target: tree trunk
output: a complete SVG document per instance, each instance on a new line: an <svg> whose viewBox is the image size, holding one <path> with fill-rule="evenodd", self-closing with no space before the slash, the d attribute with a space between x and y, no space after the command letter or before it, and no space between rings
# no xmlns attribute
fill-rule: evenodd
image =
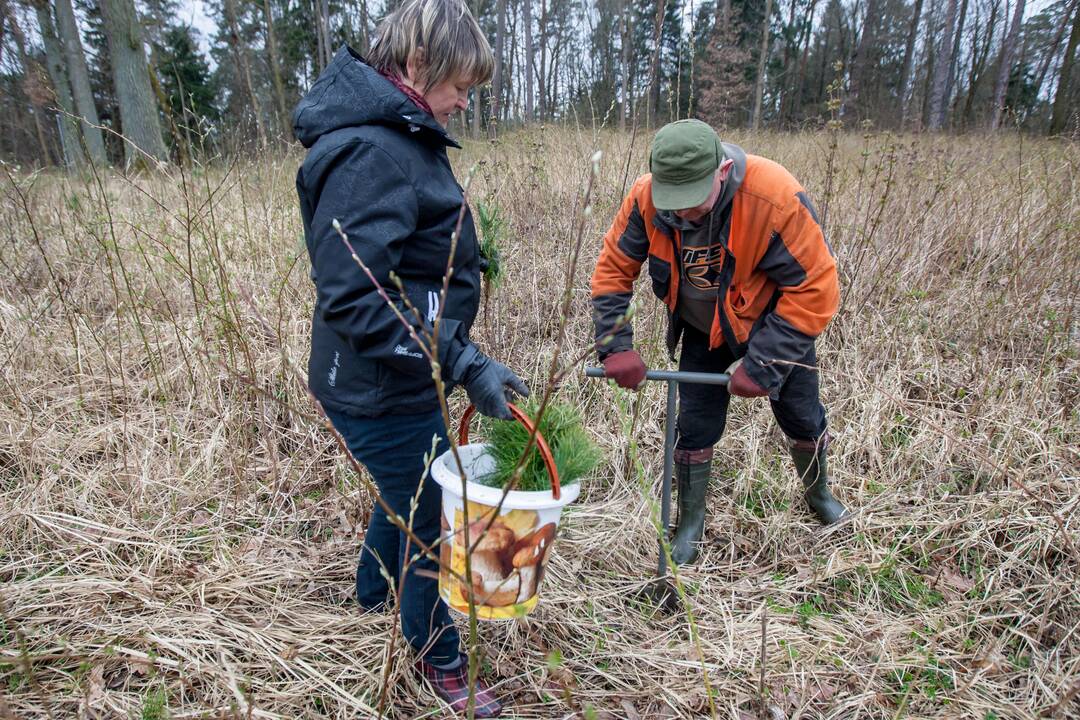
<svg viewBox="0 0 1080 720"><path fill-rule="evenodd" d="M935 61L935 69L933 74L928 127L931 131L940 130L944 123L947 100L945 96L949 74L952 68L952 58L957 10L957 0L948 0L943 35L937 51L937 57Z"/></svg>
<svg viewBox="0 0 1080 720"><path fill-rule="evenodd" d="M950 65L946 85L945 91L946 105L952 97L954 89L959 71L959 62L962 46L962 37L964 29L968 7L968 0L961 0L961 3L957 19L957 25L954 44L952 49ZM952 102L954 116L952 121L955 122L955 109L958 103L958 98Z"/></svg>
<svg viewBox="0 0 1080 720"><path fill-rule="evenodd" d="M818 85L815 97L817 103L822 104L825 99L825 89L826 85L825 80L827 70L829 53L830 48L831 34L828 29L828 7L826 7L825 24L823 35L824 36L820 53L820 65L819 70Z"/></svg>
<svg viewBox="0 0 1080 720"><path fill-rule="evenodd" d="M82 166L86 159L79 136L78 124L74 117L74 105L71 97L69 79L62 48L54 29L52 16L47 2L35 2L35 9L45 50L46 66L51 83L56 104L60 111L58 118L59 131L64 164L69 166ZM21 61L27 73L36 72L31 66L25 52L25 44L15 22L15 18L10 14L10 7L5 0L4 14L13 26ZM44 132L39 130L39 143L44 138Z"/></svg>
<svg viewBox="0 0 1080 720"><path fill-rule="evenodd" d="M502 101L503 97L505 41L506 31L506 0L497 0L496 13L497 17L495 51L495 61L492 86L493 90L492 95L489 132L494 136L496 132L497 124L501 118Z"/></svg>
<svg viewBox="0 0 1080 720"><path fill-rule="evenodd" d="M815 14L818 0L811 0L809 11L802 40L801 58L797 68L793 94L793 101L797 105L788 107L791 114L794 107L802 108L802 100L811 40L813 32Z"/></svg>
<svg viewBox="0 0 1080 720"><path fill-rule="evenodd" d="M560 63L563 40L560 34L556 41L555 47L552 50L548 73L548 77L549 95L547 101L551 119L554 120L555 116L555 110L558 106L559 93Z"/></svg>
<svg viewBox="0 0 1080 720"><path fill-rule="evenodd" d="M504 82L505 89L503 115L503 120L508 121L515 113L520 114L521 104L521 93L522 83L516 81L518 69L517 63L518 41L518 22L517 4L516 2L507 9L506 19L508 23L507 34L510 39L510 48L505 58L506 62L505 77L510 81Z"/></svg>
<svg viewBox="0 0 1080 720"><path fill-rule="evenodd" d="M662 27L666 0L657 0L657 12L654 24L654 46L650 69L649 88L648 87L646 122L648 127L652 127L657 120L658 113L659 85L659 59L661 51Z"/></svg>
<svg viewBox="0 0 1080 720"><path fill-rule="evenodd" d="M278 54L273 17L269 0L263 0L263 7L267 33L266 42L266 51L269 57L272 79L277 107L277 126L283 134L287 133L290 126L289 114L286 101L283 81L278 58ZM366 27L366 18L362 18L362 27Z"/></svg>
<svg viewBox="0 0 1080 720"><path fill-rule="evenodd" d="M369 14L367 0L360 0L361 24L361 53L366 54L370 47L370 42L368 30Z"/></svg>
<svg viewBox="0 0 1080 720"><path fill-rule="evenodd" d="M619 125L620 131L625 132L630 109L629 76L629 68L631 59L630 50L630 34L628 17L630 0L622 0L620 8L621 38L621 82L622 104L620 112Z"/></svg>
<svg viewBox="0 0 1080 720"><path fill-rule="evenodd" d="M483 105L482 96L482 90L480 86L476 86L471 89L472 99L472 113L469 119L470 123L470 133L473 138L479 138L481 130L481 117Z"/></svg>
<svg viewBox="0 0 1080 720"><path fill-rule="evenodd" d="M533 103L534 99L533 91L534 55L532 28L532 5L531 0L524 0L523 13L523 19L525 43L525 105L525 124L529 124L533 119Z"/></svg>
<svg viewBox="0 0 1080 720"><path fill-rule="evenodd" d="M99 166L107 164L106 148L100 128L100 123L94 100L84 51L70 0L56 0L55 7L57 33L63 48L74 105L78 115L83 119L80 125L86 149L92 161Z"/></svg>
<svg viewBox="0 0 1080 720"><path fill-rule="evenodd" d="M481 131L481 117L483 110L483 95L481 87L477 86L472 89L473 101L471 124L472 124L471 131L472 137L479 138ZM480 9L479 0L473 0L473 14L478 21L480 17Z"/></svg>
<svg viewBox="0 0 1080 720"><path fill-rule="evenodd" d="M932 89L932 83L937 52L937 24L936 24L938 4L936 0L931 0L927 21L927 37L925 51L925 80L919 114L920 125L924 127L928 123L930 98Z"/></svg>
<svg viewBox="0 0 1080 720"><path fill-rule="evenodd" d="M312 8L315 20L315 30L317 45L316 53L319 72L323 71L329 63L332 56L332 51L330 45L329 20L328 9L325 4L325 0L312 0Z"/></svg>
<svg viewBox="0 0 1080 720"><path fill-rule="evenodd" d="M40 66L29 54L26 47L25 36L11 7L6 0L0 0L0 9L9 21L19 55L19 61L24 71L24 90L33 108L32 113L36 137L41 151L41 156L44 164L51 164L52 154L43 128L42 119L48 90L45 84Z"/></svg>
<svg viewBox="0 0 1080 720"><path fill-rule="evenodd" d="M311 0L311 7L315 21L316 57L318 73L321 74L325 67L325 51L324 47L325 41L321 19L320 0Z"/></svg>
<svg viewBox="0 0 1080 720"><path fill-rule="evenodd" d="M1037 98L1041 90L1050 65L1054 56L1056 55L1065 31L1068 26L1069 17L1075 9L1077 5L1077 0L1073 0L1070 6L1066 8L1051 46L1048 50L1040 67L1035 84L1035 95Z"/></svg>
<svg viewBox="0 0 1080 720"><path fill-rule="evenodd" d="M795 91L795 84L798 79L798 67L792 68L792 57L798 55L799 49L802 43L802 33L800 27L798 35L795 35L795 10L799 0L791 0L791 10L787 14L787 24L784 29L785 33L791 33L784 44L784 76L781 84L780 109L780 118L781 122L787 121L787 106L792 105L792 95Z"/></svg>
<svg viewBox="0 0 1080 720"><path fill-rule="evenodd" d="M912 68L914 56L914 49L922 12L923 0L915 0L912 19L910 23L906 40L902 66L902 74L900 95L901 113L901 130L905 127L907 123L910 104L910 98L912 83Z"/></svg>
<svg viewBox="0 0 1080 720"><path fill-rule="evenodd" d="M1017 0L1013 19L1003 46L991 110L990 127L991 131L996 130L1000 124L1001 116L1004 111L1004 102L1016 44L1022 22L1025 5L1025 0Z"/></svg>
<svg viewBox="0 0 1080 720"><path fill-rule="evenodd" d="M1070 107L1069 102L1071 87L1071 77L1078 43L1080 43L1080 8L1074 11L1072 28L1062 63L1053 105L1050 129L1051 135L1063 132L1067 126Z"/></svg>
<svg viewBox="0 0 1080 720"><path fill-rule="evenodd" d="M236 0L224 0L224 9L229 35L229 43L232 49L241 72L241 77L247 91L253 115L260 146L265 147L267 139L263 125L259 104L254 88L245 46L240 37L236 7Z"/></svg>
<svg viewBox="0 0 1080 720"><path fill-rule="evenodd" d="M539 33L539 46L540 60L537 67L537 89L538 111L541 122L546 121L548 112L547 101L548 84L549 80L547 73L547 0L540 0L540 17L538 29Z"/></svg>
<svg viewBox="0 0 1080 720"><path fill-rule="evenodd" d="M121 128L125 139L125 165L129 167L147 164L142 152L157 160L168 160L168 155L162 136L157 105L151 85L141 37L141 31L133 0L110 0L101 3L102 14L112 65L114 86L120 111Z"/></svg>
<svg viewBox="0 0 1080 720"><path fill-rule="evenodd" d="M324 59L324 66L328 66L332 60L334 52L330 30L328 0L318 0L319 14L319 23L322 30L324 40L323 45L325 54Z"/></svg>
<svg viewBox="0 0 1080 720"><path fill-rule="evenodd" d="M864 86L869 74L869 70L871 50L876 42L876 30L880 23L880 8L881 0L868 0L865 22L851 64L851 71L848 98L848 102L858 111L860 104L860 95L864 90Z"/></svg>
<svg viewBox="0 0 1080 720"><path fill-rule="evenodd" d="M982 79L992 43L1000 2L995 0L991 7L991 14L988 20L982 51L977 56L973 50L973 58L971 72L969 79L969 87L963 115L965 123L970 123L973 117L974 101L977 91Z"/></svg>
<svg viewBox="0 0 1080 720"><path fill-rule="evenodd" d="M766 64L769 46L769 39L771 22L772 0L766 0L765 13L762 25L762 37L754 95L754 104L751 127L755 131L759 129L765 77Z"/></svg>

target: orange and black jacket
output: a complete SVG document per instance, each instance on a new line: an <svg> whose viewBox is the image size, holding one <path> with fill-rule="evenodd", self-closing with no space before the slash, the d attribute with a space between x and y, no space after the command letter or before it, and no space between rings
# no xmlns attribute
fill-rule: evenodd
<svg viewBox="0 0 1080 720"><path fill-rule="evenodd" d="M710 344L712 350L726 343L743 362L749 376L775 399L794 362L801 363L838 308L839 292L835 259L823 235L813 207L803 188L783 166L761 157L745 154L745 170L740 184L734 192L723 222L715 223L711 243L720 243L723 251ZM624 318L630 304L633 284L646 260L653 291L667 306L670 316L668 348L673 357L679 337L679 286L681 275L681 234L669 215L655 210L651 196L651 175L644 175L635 182L604 238L604 244L592 278L592 299L597 345L601 357L633 347L632 327ZM734 173L728 182L739 182ZM741 149L730 147L741 157Z"/></svg>

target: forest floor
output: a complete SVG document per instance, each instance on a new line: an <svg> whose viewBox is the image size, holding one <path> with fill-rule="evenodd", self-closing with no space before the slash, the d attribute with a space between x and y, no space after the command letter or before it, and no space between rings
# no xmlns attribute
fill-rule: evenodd
<svg viewBox="0 0 1080 720"><path fill-rule="evenodd" d="M839 263L843 307L819 342L820 378L834 441L831 462L837 495L857 513L841 526L822 530L808 514L766 401L736 400L715 459L703 557L679 573L687 592L683 613L662 615L636 596L655 568L656 536L650 521L662 467L664 387L653 383L635 395L571 372L555 398L578 406L605 458L567 513L537 610L524 620L481 625L484 673L520 718L1036 718L1080 715L1080 149L1076 144L1014 136L902 136L819 132L724 136L789 168L813 197ZM379 704L387 658L396 660L385 687L391 718L449 716L414 678L404 644L390 645L392 615L360 613L352 601L354 566L371 502L291 371L305 367L313 294L294 186L300 153L293 150L151 175L70 177L4 169L0 263L0 718L370 718ZM648 137L550 126L470 144L452 159L474 202L501 209L504 280L487 301L472 334L480 346L542 390L559 336L559 304L565 290L572 296L563 358L586 354L592 341L588 279L605 230L629 181L646 170ZM663 345L665 314L645 278L638 287L637 343L650 366L670 367ZM594 150L603 150L590 215L580 212ZM579 223L584 221L582 259L573 278L567 272Z"/></svg>

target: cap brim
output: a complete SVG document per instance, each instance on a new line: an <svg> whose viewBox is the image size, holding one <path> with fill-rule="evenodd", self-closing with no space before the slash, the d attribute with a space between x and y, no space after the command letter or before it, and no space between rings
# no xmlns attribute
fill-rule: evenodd
<svg viewBox="0 0 1080 720"><path fill-rule="evenodd" d="M709 172L700 179L680 184L671 184L658 182L654 174L652 181L652 199L655 208L659 210L682 210L697 207L705 202L712 190L714 178L714 172Z"/></svg>

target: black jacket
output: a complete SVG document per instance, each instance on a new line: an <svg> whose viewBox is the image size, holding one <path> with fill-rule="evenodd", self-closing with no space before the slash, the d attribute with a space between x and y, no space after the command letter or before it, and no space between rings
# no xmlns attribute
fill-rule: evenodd
<svg viewBox="0 0 1080 720"><path fill-rule="evenodd" d="M437 408L437 398L428 360L349 252L331 223L337 219L356 251L388 295L413 325L417 324L390 276L395 273L429 331L436 316L453 233L462 208L463 192L452 171L445 147L459 147L438 123L348 47L341 48L293 113L294 134L309 152L297 176L297 188L316 292L308 382L316 397L329 409L360 416L419 413ZM467 337L478 308L480 292L480 258L472 217L466 207L440 327L439 358L443 377L453 385L478 353Z"/></svg>

